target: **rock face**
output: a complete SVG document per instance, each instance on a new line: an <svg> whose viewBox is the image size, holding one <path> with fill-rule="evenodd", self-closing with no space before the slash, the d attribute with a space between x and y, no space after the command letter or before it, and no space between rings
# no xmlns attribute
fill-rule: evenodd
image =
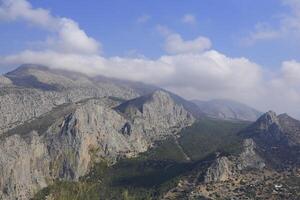
<svg viewBox="0 0 300 200"><path fill-rule="evenodd" d="M28 120L34 119L47 112L48 112L58 105L66 103L75 102L85 99L90 98L110 96L120 98L127 100L141 95L139 93L125 85L121 85L113 80L111 79L91 78L79 73L62 71L56 70L52 70L46 67L31 65L23 65L14 71L6 74L0 78L0 114L0 134Z"/></svg>
<svg viewBox="0 0 300 200"><path fill-rule="evenodd" d="M213 163L208 169L206 173L204 181L205 183L214 182L224 181L228 180L231 176L233 172L233 165L231 161L226 157L225 156L223 157L217 158Z"/></svg>
<svg viewBox="0 0 300 200"><path fill-rule="evenodd" d="M32 119L13 128L2 134L0 144L0 199L29 199L35 192L51 183L54 179L75 180L86 174L94 162L105 159L108 163L113 163L121 157L131 157L136 155L141 152L146 151L155 141L170 135L176 135L180 129L193 123L194 119L182 106L175 103L172 99L169 94L162 91L158 91L149 95L126 102L120 106L115 107L119 103L107 97L84 100L74 103L63 104L56 108L39 116L37 119Z"/></svg>
<svg viewBox="0 0 300 200"><path fill-rule="evenodd" d="M226 181L233 178L242 171L247 169L248 170L262 170L266 165L264 160L257 152L255 142L251 139L246 139L243 141L242 152L238 155L222 156L218 156L215 160L207 170L204 179L205 183Z"/></svg>
<svg viewBox="0 0 300 200"><path fill-rule="evenodd" d="M299 153L300 145L300 122L292 118L285 114L280 115L276 115L276 112L269 111L258 119L258 120L241 133L244 137L252 139L255 143L258 149L266 160L268 160L269 164L279 168L297 165L297 167L300 163Z"/></svg>
<svg viewBox="0 0 300 200"><path fill-rule="evenodd" d="M12 84L12 81L8 78L7 78L4 76L0 75L0 87L2 87L7 86Z"/></svg>
<svg viewBox="0 0 300 200"><path fill-rule="evenodd" d="M243 145L243 150L242 152L239 156L237 164L237 168L238 170L249 169L263 169L265 166L266 165L264 160L258 154L256 151L256 146L255 142L251 139L245 139Z"/></svg>
<svg viewBox="0 0 300 200"><path fill-rule="evenodd" d="M216 182L228 180L232 174L237 174L241 171L246 169L261 170L267 166L277 168L299 166L299 155L300 122L292 118L285 114L279 115L277 116L275 112L269 111L263 115L255 122L239 134L243 137L243 147L241 153L237 156L221 157L216 159L212 165L208 169L205 176L205 182Z"/></svg>
<svg viewBox="0 0 300 200"><path fill-rule="evenodd" d="M137 127L142 130L146 133L145 137L146 137L148 141L153 141L153 139L163 138L171 133L175 133L182 128L190 125L194 120L193 116L185 110L183 106L175 103L169 94L163 91L157 91L152 94L134 99L124 103L117 107L116 109L127 117L130 121L133 127L132 132Z"/></svg>
<svg viewBox="0 0 300 200"><path fill-rule="evenodd" d="M208 101L206 101L193 100L193 101L200 109L200 110L208 116L213 118L229 120L234 120L251 121L255 121L259 118L262 113L248 106L241 103L230 100L219 99Z"/></svg>
<svg viewBox="0 0 300 200"><path fill-rule="evenodd" d="M277 116L275 112L269 111L258 119L255 123L245 130L243 134L254 138L263 140L265 142L270 143L278 143L285 144L291 146L300 145L300 121L297 120L285 114L282 114Z"/></svg>

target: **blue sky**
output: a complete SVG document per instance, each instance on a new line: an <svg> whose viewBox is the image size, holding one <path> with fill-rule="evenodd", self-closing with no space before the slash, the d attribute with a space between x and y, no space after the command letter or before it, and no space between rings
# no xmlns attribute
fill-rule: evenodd
<svg viewBox="0 0 300 200"><path fill-rule="evenodd" d="M189 99L203 99L224 98L237 100L264 111L271 109L280 112L287 112L295 116L300 116L300 44L300 0L294 0L179 0L79 0L69 1L49 0L0 0L0 73L4 73L13 69L24 63L32 63L46 65L53 68L60 68L82 72L92 76L99 74L112 77L154 84L169 90Z"/></svg>
<svg viewBox="0 0 300 200"><path fill-rule="evenodd" d="M162 43L164 38L154 29L158 24L166 26L175 31L181 34L184 39L192 39L198 35L203 35L210 38L214 48L230 56L237 57L243 56L267 67L275 68L280 66L282 61L290 59L299 59L299 45L292 41L265 41L251 45L243 45L241 41L253 28L257 22L267 22L275 25L277 20L276 16L288 11L288 8L282 4L281 0L228 0L224 1L214 0L203 0L175 1L167 0L163 1L157 0L132 0L128 1L122 0L99 1L95 0L88 0L64 1L64 3L58 0L31 0L32 7L39 7L48 9L56 16L68 17L78 22L81 28L87 32L90 36L100 41L103 45L104 56L125 56L134 51L147 57L156 58L163 54ZM19 22L14 23L0 23L0 36L1 54L11 54L32 46L31 42L44 39L46 35L44 31L30 25ZM182 23L181 18L186 14L190 14L194 15L197 21L195 25L190 25ZM138 23L137 19L144 15L149 16L149 20L143 23Z"/></svg>

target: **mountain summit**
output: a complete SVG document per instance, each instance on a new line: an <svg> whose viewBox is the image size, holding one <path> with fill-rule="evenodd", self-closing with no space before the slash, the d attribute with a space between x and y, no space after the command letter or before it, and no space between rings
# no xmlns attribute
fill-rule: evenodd
<svg viewBox="0 0 300 200"><path fill-rule="evenodd" d="M276 115L276 112L270 111L260 117L258 120L243 131L241 133L244 137L251 138L256 142L259 148L261 153L269 160L270 164L280 168L287 167L296 166L300 164L300 156L299 152L300 148L300 121L297 120L291 117L286 114Z"/></svg>

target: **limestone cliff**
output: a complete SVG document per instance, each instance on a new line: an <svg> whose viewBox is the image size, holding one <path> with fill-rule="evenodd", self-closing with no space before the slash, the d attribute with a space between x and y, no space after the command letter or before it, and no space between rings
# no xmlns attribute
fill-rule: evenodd
<svg viewBox="0 0 300 200"><path fill-rule="evenodd" d="M55 179L75 180L87 173L94 162L101 160L106 160L112 164L121 157L131 157L136 155L141 152L146 151L155 141L167 136L177 134L180 129L193 123L194 119L181 105L177 105L166 92L158 91L146 97L140 97L147 100L140 104L142 111L128 112L129 106L124 113L115 108L116 102L108 98L98 98L90 99L73 103L64 104L57 108L43 114L39 117L17 126L2 134L0 144L0 199L29 199L35 192L51 183ZM127 127L125 133L123 127ZM132 102L127 102L128 106Z"/></svg>
<svg viewBox="0 0 300 200"><path fill-rule="evenodd" d="M85 76L85 75L73 72L69 72L50 69L46 67L31 65L23 65L17 69L0 77L0 134L26 121L34 119L51 110L57 106L65 103L76 102L83 99L99 97L106 97L111 96L127 100L139 96L139 93L130 88L114 82L114 80L108 79L103 80L101 79L94 80L94 78Z"/></svg>
<svg viewBox="0 0 300 200"><path fill-rule="evenodd" d="M215 160L207 170L204 179L204 183L215 182L219 182L226 181L233 178L242 171L247 169L248 170L252 169L258 170L262 170L266 165L264 160L257 152L256 146L255 142L251 139L245 139L243 142L242 150L240 154L236 155L222 156L218 156Z"/></svg>
<svg viewBox="0 0 300 200"><path fill-rule="evenodd" d="M204 182L208 183L210 182L225 181L229 179L233 172L233 165L230 160L226 157L225 156L223 157L217 158L213 163L208 169L206 173Z"/></svg>

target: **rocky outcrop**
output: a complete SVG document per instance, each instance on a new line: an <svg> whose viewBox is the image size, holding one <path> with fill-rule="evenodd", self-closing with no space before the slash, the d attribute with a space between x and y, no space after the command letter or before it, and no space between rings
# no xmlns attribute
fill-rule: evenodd
<svg viewBox="0 0 300 200"><path fill-rule="evenodd" d="M258 150L264 159L268 161L269 165L278 168L283 168L300 165L300 156L299 152L300 146L300 122L285 114L278 115L274 112L270 111L263 115L254 123L242 132L241 135L246 138L252 139L255 143Z"/></svg>
<svg viewBox="0 0 300 200"><path fill-rule="evenodd" d="M233 164L227 157L223 156L223 157L216 158L216 159L213 163L207 170L204 181L205 183L214 182L224 181L228 180L231 176L233 172Z"/></svg>
<svg viewBox="0 0 300 200"><path fill-rule="evenodd" d="M99 79L96 81L92 78L85 75L73 72L69 72L54 70L44 67L32 65L24 65L12 72L0 77L0 130L0 134L21 124L26 121L34 119L51 110L57 106L66 103L81 101L82 99L106 97L111 96L123 99L131 99L140 95L130 88L121 85L114 82L114 80L108 79L103 80Z"/></svg>
<svg viewBox="0 0 300 200"><path fill-rule="evenodd" d="M7 78L4 76L0 75L0 88L7 86L12 84L12 81L8 78Z"/></svg>
<svg viewBox="0 0 300 200"><path fill-rule="evenodd" d="M176 103L175 102L168 93L160 90L159 90L149 95L134 99L124 103L117 107L116 110L123 114L127 118L131 121L133 128L137 128L144 131L146 139L150 142L154 140L161 139L168 135L176 133L182 128L190 125L194 122L194 118L189 112L185 110L183 106Z"/></svg>
<svg viewBox="0 0 300 200"><path fill-rule="evenodd" d="M30 198L32 194L36 192L47 185L51 179L51 177L49 174L49 163L50 159L47 153L47 149L45 145L41 139L35 131L33 131L28 138L24 139L19 135L14 135L8 138L6 138L0 142L0 188L0 199L12 200L15 199L22 199L26 200Z"/></svg>
<svg viewBox="0 0 300 200"><path fill-rule="evenodd" d="M281 128L288 138L288 142L289 146L293 146L300 145L300 121L297 120L291 117L286 114L282 114L278 116L279 123L281 127Z"/></svg>
<svg viewBox="0 0 300 200"><path fill-rule="evenodd" d="M169 135L176 135L180 129L192 123L194 119L179 105L175 104L168 94L160 91L153 93L150 99L143 97L141 98L148 99L140 104L142 111L138 109L133 112L122 112L114 108L115 104L110 98L96 98L62 105L58 108L41 115L38 119L29 121L12 129L1 136L0 149L0 199L29 199L35 192L51 183L54 179L75 180L87 173L95 161L104 160L112 164L122 157L131 157L147 150L155 141L160 139ZM127 102L128 106L132 102Z"/></svg>
<svg viewBox="0 0 300 200"><path fill-rule="evenodd" d="M241 154L239 156L237 162L237 168L238 170L251 169L263 169L265 166L266 165L264 160L261 157L256 151L256 146L255 142L251 139L245 139L243 143L243 150Z"/></svg>
<svg viewBox="0 0 300 200"><path fill-rule="evenodd" d="M207 170L205 175L204 177L204 181L205 183L214 182L219 182L226 181L233 178L243 170L248 170L252 169L262 170L265 166L266 165L264 159L262 159L260 155L256 152L256 146L255 142L251 139L247 139L243 141L243 143L242 152L238 155L233 156L233 155L227 156L229 157L224 156L218 157L215 160Z"/></svg>

